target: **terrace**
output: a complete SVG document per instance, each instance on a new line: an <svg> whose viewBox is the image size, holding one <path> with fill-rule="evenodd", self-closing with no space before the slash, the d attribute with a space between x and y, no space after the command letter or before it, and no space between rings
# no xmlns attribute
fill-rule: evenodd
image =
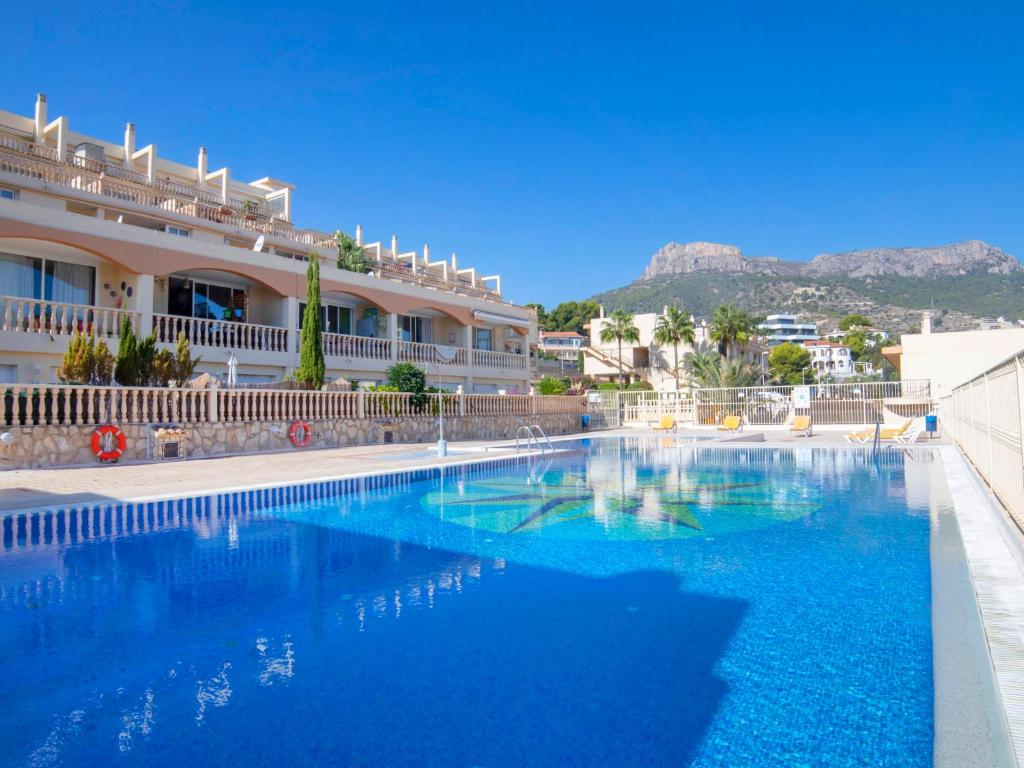
<svg viewBox="0 0 1024 768"><path fill-rule="evenodd" d="M123 222L132 224L131 213L155 215L164 221L202 227L218 233L233 245L254 249L257 239L263 238L263 246L290 258L316 251L323 262L332 264L336 246L335 233L294 227L290 220L290 196L282 208L274 194L250 184L247 192L231 188L225 169L219 189L171 176L157 168L155 157L148 159L147 171L136 168L136 161L112 162L97 144L94 158L65 148L63 135L54 146L36 140L35 135L8 125L0 125L0 174L8 174L22 184L124 212ZM369 257L370 273L378 279L405 283L511 306L501 296L499 275L480 276L474 268L460 268L454 255L451 260L431 261L428 247L423 254L399 252L396 237L388 248L379 242L363 244L361 228L357 228L356 238Z"/></svg>

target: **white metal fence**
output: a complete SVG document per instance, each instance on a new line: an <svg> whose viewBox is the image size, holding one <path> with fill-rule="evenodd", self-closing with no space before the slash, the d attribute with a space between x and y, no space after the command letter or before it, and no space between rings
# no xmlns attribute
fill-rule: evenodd
<svg viewBox="0 0 1024 768"><path fill-rule="evenodd" d="M797 386L773 386L734 388L700 388L678 392L655 392L647 391L602 393L603 400L614 397L622 426L644 426L658 423L664 415L671 415L679 424L697 426L720 425L727 416L740 416L745 424L752 426L787 425L797 414L810 416L813 425L867 425L899 419L925 416L934 406L928 381L905 381Z"/></svg>
<svg viewBox="0 0 1024 768"><path fill-rule="evenodd" d="M951 436L1019 525L1024 526L1024 411L1024 350L1011 358L958 387L940 401L940 413L945 431Z"/></svg>

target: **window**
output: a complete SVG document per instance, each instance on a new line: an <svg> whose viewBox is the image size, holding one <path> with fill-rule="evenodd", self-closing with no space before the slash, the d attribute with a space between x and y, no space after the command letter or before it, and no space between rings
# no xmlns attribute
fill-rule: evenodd
<svg viewBox="0 0 1024 768"><path fill-rule="evenodd" d="M0 187L0 199L15 200L17 199L17 191L12 189Z"/></svg>
<svg viewBox="0 0 1024 768"><path fill-rule="evenodd" d="M241 288L194 281L179 277L170 277L169 285L168 312L173 315L218 320L228 320L246 322L246 290Z"/></svg>
<svg viewBox="0 0 1024 768"><path fill-rule="evenodd" d="M488 351L493 350L493 337L492 330L488 328L474 328L474 348Z"/></svg>
<svg viewBox="0 0 1024 768"><path fill-rule="evenodd" d="M350 335L352 331L351 324L352 312L350 308L331 305L321 305L321 316L322 330L326 332ZM299 311L298 326L301 331L306 311L306 303L299 303Z"/></svg>
<svg viewBox="0 0 1024 768"><path fill-rule="evenodd" d="M176 226L172 225L166 225L165 232L169 234L184 237L191 237L191 230Z"/></svg>
<svg viewBox="0 0 1024 768"><path fill-rule="evenodd" d="M89 266L46 260L45 265L45 281L44 298L56 302L85 305L90 305L94 304L95 268Z"/></svg>
<svg viewBox="0 0 1024 768"><path fill-rule="evenodd" d="M95 267L13 254L0 253L0 284L5 292L16 297L42 299L56 302L87 305L93 304L95 299Z"/></svg>
<svg viewBox="0 0 1024 768"><path fill-rule="evenodd" d="M11 364L2 364L0 367L0 383L6 384L17 383L18 370L17 365Z"/></svg>
<svg viewBox="0 0 1024 768"><path fill-rule="evenodd" d="M423 317L400 315L398 319L399 338L402 340L420 343L430 343L433 341L432 336L432 319Z"/></svg>

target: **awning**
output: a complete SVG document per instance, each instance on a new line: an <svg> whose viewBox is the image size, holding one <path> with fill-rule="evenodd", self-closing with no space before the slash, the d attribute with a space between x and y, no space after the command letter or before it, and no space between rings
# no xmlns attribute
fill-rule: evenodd
<svg viewBox="0 0 1024 768"><path fill-rule="evenodd" d="M897 371L901 371L902 345L894 345L896 346L882 347L881 352L882 356L895 367Z"/></svg>
<svg viewBox="0 0 1024 768"><path fill-rule="evenodd" d="M506 325L510 326L517 333L522 336L528 335L529 329L529 321L523 318L504 315L478 310L473 310L474 319L487 323Z"/></svg>

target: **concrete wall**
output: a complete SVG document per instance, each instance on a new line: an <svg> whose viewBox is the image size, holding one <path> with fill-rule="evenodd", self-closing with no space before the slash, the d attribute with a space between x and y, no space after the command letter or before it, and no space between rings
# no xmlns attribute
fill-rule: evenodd
<svg viewBox="0 0 1024 768"><path fill-rule="evenodd" d="M901 377L904 381L923 379L931 381L933 397L940 398L950 393L953 388L967 381L1014 354L1024 349L1024 328L919 334L906 334L902 336Z"/></svg>
<svg viewBox="0 0 1024 768"><path fill-rule="evenodd" d="M426 444L437 442L438 425L435 417L411 417L397 420L327 420L310 422L314 435L312 445L302 449L294 448L288 437L289 422L261 422L193 424L183 426L188 433L187 454L192 458L248 453L305 450L343 446L383 443L385 430L391 431L395 443ZM14 443L0 454L0 469L94 465L98 463L91 449L93 426L15 426L5 428L14 435ZM581 414L550 414L531 416L492 416L453 417L445 420L445 437L449 440L500 440L514 438L516 429L524 423L539 423L547 434L554 435L579 432L581 424ZM148 458L150 428L143 425L123 425L122 429L129 444L121 462L147 462Z"/></svg>

